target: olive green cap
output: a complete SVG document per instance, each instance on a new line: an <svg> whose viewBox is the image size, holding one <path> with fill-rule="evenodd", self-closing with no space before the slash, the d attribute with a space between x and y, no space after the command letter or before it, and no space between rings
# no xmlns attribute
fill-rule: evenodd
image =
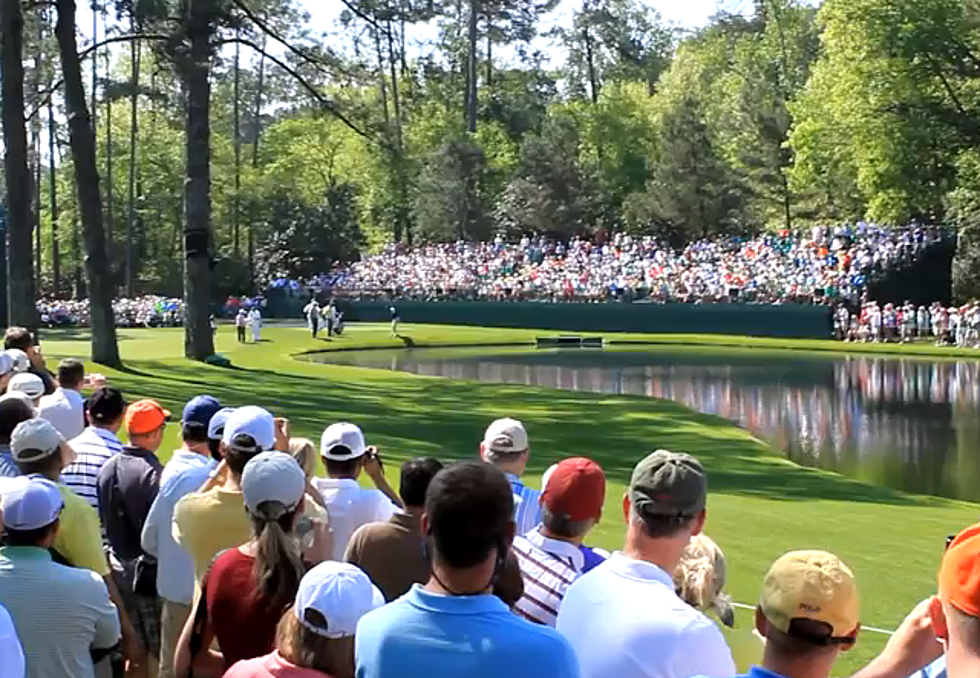
<svg viewBox="0 0 980 678"><path fill-rule="evenodd" d="M700 463L690 455L662 450L656 450L638 463L633 472L629 488L630 502L640 517L695 517L705 508L707 487L706 473Z"/></svg>

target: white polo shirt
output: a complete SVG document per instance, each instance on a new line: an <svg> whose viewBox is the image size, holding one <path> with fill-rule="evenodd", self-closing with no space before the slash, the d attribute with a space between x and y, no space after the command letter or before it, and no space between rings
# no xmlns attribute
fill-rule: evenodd
<svg viewBox="0 0 980 678"><path fill-rule="evenodd" d="M736 669L731 653L720 631L711 620L687 604L676 595L671 576L655 564L628 558L617 552L606 561L578 579L568 588L559 611L556 628L573 646L580 662L582 678L688 678L701 675L722 678L734 677Z"/></svg>
<svg viewBox="0 0 980 678"><path fill-rule="evenodd" d="M333 553L332 560L343 562L347 546L354 532L364 524L389 520L399 509L383 493L376 489L362 488L356 481L349 479L313 478L312 483L323 497L329 518L329 525L333 540Z"/></svg>

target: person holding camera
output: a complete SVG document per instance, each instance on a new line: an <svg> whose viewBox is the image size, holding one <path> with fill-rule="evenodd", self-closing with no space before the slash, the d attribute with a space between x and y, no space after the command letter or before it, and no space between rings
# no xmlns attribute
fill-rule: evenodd
<svg viewBox="0 0 980 678"><path fill-rule="evenodd" d="M362 430L355 425L344 421L330 425L325 429L321 437L320 453L327 471L328 479L314 479L313 485L322 495L329 516L333 538L333 560L343 561L349 541L356 530L363 525L374 522L387 521L404 506L399 496L390 486L384 476L382 461L376 447L367 445ZM370 477L376 489L362 488L357 482L362 470Z"/></svg>
<svg viewBox="0 0 980 678"><path fill-rule="evenodd" d="M157 590L157 559L142 550L141 534L148 515L158 493L163 466L155 454L162 443L169 412L154 400L140 400L127 407L124 423L130 440L120 453L113 456L102 467L98 480L99 511L108 542L113 575L130 619L140 636L151 658L151 664L156 665L160 657L161 603Z"/></svg>

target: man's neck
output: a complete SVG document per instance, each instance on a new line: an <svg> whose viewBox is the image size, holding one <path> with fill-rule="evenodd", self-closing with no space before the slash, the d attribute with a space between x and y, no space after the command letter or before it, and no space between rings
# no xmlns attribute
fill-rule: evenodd
<svg viewBox="0 0 980 678"><path fill-rule="evenodd" d="M219 489L228 492L240 492L242 491L240 478L229 472L227 477L222 484Z"/></svg>
<svg viewBox="0 0 980 678"><path fill-rule="evenodd" d="M182 451L202 456L210 456L210 451L207 445L200 443L190 443L183 441L181 449Z"/></svg>
<svg viewBox="0 0 980 678"><path fill-rule="evenodd" d="M420 521L422 515L424 511L424 507L418 507L406 506L403 512L414 519Z"/></svg>
<svg viewBox="0 0 980 678"><path fill-rule="evenodd" d="M523 475L525 468L525 464L521 462L506 462L502 463L498 462L495 465L502 473L514 475L519 478Z"/></svg>
<svg viewBox="0 0 980 678"><path fill-rule="evenodd" d="M549 530L546 526L542 525L540 531L543 536L553 540L565 542L579 547L583 542L585 536L573 537L567 537L558 535Z"/></svg>
<svg viewBox="0 0 980 678"><path fill-rule="evenodd" d="M770 672L789 678L828 678L831 672L838 653L834 652L813 653L798 657L786 657L778 656L767 647L764 651L761 667Z"/></svg>
<svg viewBox="0 0 980 678"><path fill-rule="evenodd" d="M658 566L667 573L673 573L677 566L689 540L677 538L665 539L654 539L643 536L639 533L639 528L632 525L628 528L626 540L622 553L625 557L651 563Z"/></svg>
<svg viewBox="0 0 980 678"><path fill-rule="evenodd" d="M462 569L449 568L436 561L432 564L432 576L424 587L427 591L443 595L477 595L491 593L493 585L493 563L489 560L474 567Z"/></svg>

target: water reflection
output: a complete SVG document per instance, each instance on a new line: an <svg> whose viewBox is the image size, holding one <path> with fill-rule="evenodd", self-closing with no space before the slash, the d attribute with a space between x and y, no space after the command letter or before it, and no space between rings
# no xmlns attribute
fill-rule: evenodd
<svg viewBox="0 0 980 678"><path fill-rule="evenodd" d="M670 399L700 411L728 418L767 440L800 464L834 470L875 483L909 491L980 501L980 389L980 361L936 362L868 357L801 357L787 353L722 355L663 350L646 351L582 350L505 352L489 355L462 351L444 359L435 351L415 350L392 352L385 356L363 353L339 358L345 362L444 377Z"/></svg>

